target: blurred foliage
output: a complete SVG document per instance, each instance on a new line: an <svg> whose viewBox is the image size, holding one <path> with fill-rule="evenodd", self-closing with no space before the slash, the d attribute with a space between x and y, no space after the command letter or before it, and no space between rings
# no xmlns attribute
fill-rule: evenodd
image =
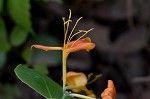
<svg viewBox="0 0 150 99"><path fill-rule="evenodd" d="M0 51L3 52L8 52L10 50L10 46L7 39L7 34L5 24L2 18L0 16Z"/></svg>
<svg viewBox="0 0 150 99"><path fill-rule="evenodd" d="M5 60L7 57L7 53L11 51L14 47L18 48L16 47L24 46L24 48L26 48L19 52L23 52L20 54L24 61L25 60L27 64L32 63L33 63L33 61L37 63L37 62L39 63L42 61L35 61L38 60L39 57L41 60L40 56L45 54L42 54L46 52L35 51L33 57L32 56L32 54L30 48L25 45L27 45L31 46L31 44L35 43L39 43L49 45L60 45L61 43L54 37L50 35L41 36L41 35L36 34L36 37L32 28L31 14L30 13L31 8L31 4L30 0L6 0L4 4L4 0L1 0L0 3L0 43L0 50L1 56L4 56L4 58L1 58L1 62L0 67L4 67L2 66L6 64L4 64L6 60ZM61 62L60 53L58 52L48 52L47 58L44 58L46 66L47 65L55 65L60 63ZM27 41L29 34L30 32L33 36L34 34L34 38L31 38L30 42L28 41ZM62 0L52 0L52 2L59 3L59 4L62 3ZM38 58L34 59L33 58L38 52L40 54L36 57ZM9 26L9 24L6 19L6 18L10 20L11 24ZM50 54L51 58L49 60L48 58ZM7 8L7 10L4 10L4 8ZM45 2L44 0L40 0L40 1L44 1ZM9 30L6 29L10 28L9 29ZM60 57L55 57L58 56ZM46 56L42 56L44 57ZM5 12L6 11L8 12Z"/></svg>
<svg viewBox="0 0 150 99"><path fill-rule="evenodd" d="M28 32L24 29L18 26L15 26L12 31L10 36L10 40L13 46L19 46L23 44L27 38Z"/></svg>
<svg viewBox="0 0 150 99"><path fill-rule="evenodd" d="M26 31L31 32L32 32L31 23L30 18L31 16L29 11L31 7L30 6L30 0L21 0L23 1L19 0L8 0L7 2L7 6L8 12L13 21L18 25L25 29Z"/></svg>
<svg viewBox="0 0 150 99"><path fill-rule="evenodd" d="M31 58L32 54L31 56L32 53L30 48L25 48L22 52L22 57L28 64L30 62Z"/></svg>
<svg viewBox="0 0 150 99"><path fill-rule="evenodd" d="M3 4L4 0L0 0L0 14L2 12L3 8Z"/></svg>
<svg viewBox="0 0 150 99"><path fill-rule="evenodd" d="M6 54L4 52L0 52L0 69L3 67L6 61Z"/></svg>
<svg viewBox="0 0 150 99"><path fill-rule="evenodd" d="M0 99L14 99L19 96L21 95L21 93L19 87L16 85L10 84L6 84L2 85L0 82L0 91L1 95L0 93Z"/></svg>
<svg viewBox="0 0 150 99"><path fill-rule="evenodd" d="M0 78L1 76L0 80L0 99L15 99L14 96L19 96L21 92L15 84L4 84L15 78L10 78L7 82L7 76L10 74L14 74L13 68L13 66L10 65L16 64L20 64L18 63L22 61L28 66L34 67L32 68L44 74L48 74L48 66L57 66L61 61L61 53L57 52L43 52L36 50L31 50L30 46L35 43L39 43L49 45L61 45L61 44L56 37L49 35L40 35L40 33L35 33L33 29L32 21L31 8L31 3L34 2L40 2L38 1L48 2L48 1L60 4L64 3L63 2L62 0L32 0L34 1L28 0L0 0ZM40 61L37 61L43 58L45 63L43 63ZM39 53L38 56L34 56L38 53ZM6 79L6 82L2 83L1 82L5 81ZM41 54L44 57L40 57ZM9 73L4 74L6 73L4 72L9 72ZM4 79L3 78L2 80L3 76L5 76ZM47 33L46 33L44 34L49 34ZM8 66L12 66L11 67L9 67ZM8 69L8 71L7 71L7 67ZM44 56L47 55L46 57Z"/></svg>
<svg viewBox="0 0 150 99"><path fill-rule="evenodd" d="M47 66L46 66L43 64L35 64L34 66L34 70L35 70L43 74L46 74L47 75L49 71L48 72Z"/></svg>

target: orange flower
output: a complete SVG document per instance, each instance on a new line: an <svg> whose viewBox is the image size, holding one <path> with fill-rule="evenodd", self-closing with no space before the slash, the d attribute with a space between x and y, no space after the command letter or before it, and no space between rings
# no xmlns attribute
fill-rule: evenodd
<svg viewBox="0 0 150 99"><path fill-rule="evenodd" d="M69 85L65 88L70 89L74 92L79 92L83 91L89 96L95 98L96 97L94 93L92 91L88 90L86 86L88 82L87 79L86 75L84 73L80 72L76 72L70 71L71 72L67 72L66 79L67 77L66 82L67 85Z"/></svg>
<svg viewBox="0 0 150 99"><path fill-rule="evenodd" d="M62 50L66 52L67 53L76 52L77 51L84 50L89 51L95 47L95 44L93 43L91 43L91 39L87 37L88 38L80 39L82 40L72 41L66 44L64 48L62 47L53 47L49 46L37 45L32 45L31 48L33 47L47 51L52 50Z"/></svg>
<svg viewBox="0 0 150 99"><path fill-rule="evenodd" d="M77 51L84 50L88 51L92 50L95 46L95 44L91 42L91 39L89 37L85 38L83 38L84 36L92 30L93 30L93 28L88 30L80 30L77 32L73 34L73 32L76 27L78 23L82 18L82 17L77 20L69 35L68 36L69 25L71 21L72 23L71 16L71 11L70 9L70 14L68 19L66 22L64 17L63 19L64 23L64 42L63 47L53 47L49 46L37 45L32 45L31 48L33 47L47 51L52 50L61 50L66 52L67 53L75 52ZM71 41L75 35L79 34L81 33L85 33L76 40L72 41Z"/></svg>
<svg viewBox="0 0 150 99"><path fill-rule="evenodd" d="M89 51L95 47L95 44L93 43L91 43L91 39L87 37L87 38L82 39L77 41L73 41L66 44L66 47L65 52L71 53L69 52L75 52L80 50L84 50Z"/></svg>
<svg viewBox="0 0 150 99"><path fill-rule="evenodd" d="M106 89L105 89L101 95L102 99L115 99L116 94L116 90L114 84L112 80L108 80L108 85Z"/></svg>
<svg viewBox="0 0 150 99"><path fill-rule="evenodd" d="M82 17L77 20L69 35L68 36L69 25L71 21L72 23L71 16L71 9L70 12L68 20L65 20L65 18L63 18L64 26L64 40L63 47L53 47L49 46L37 45L32 45L31 48L34 48L32 47L36 48L41 49L45 51L54 50L61 50L62 52L62 63L63 67L62 65L63 70L62 68L63 72L63 90L67 89L65 88L66 86L65 87L66 83L66 73L67 69L66 62L68 55L72 52L74 52L82 50L90 51L91 50L95 47L95 44L91 42L91 39L89 37L85 38L83 38L84 36L92 30L93 30L93 28L88 30L79 30L78 32L74 33L73 32L76 27L78 22L79 22ZM81 34L79 33L84 33L84 34L80 36L77 40L72 41L73 37L78 34ZM86 90L84 91L88 93L88 90L86 88L87 87L82 88L82 90ZM86 85L85 83L84 86Z"/></svg>

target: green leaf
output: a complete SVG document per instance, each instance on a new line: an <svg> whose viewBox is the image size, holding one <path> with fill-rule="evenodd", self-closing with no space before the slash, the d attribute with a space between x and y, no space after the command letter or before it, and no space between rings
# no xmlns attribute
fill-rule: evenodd
<svg viewBox="0 0 150 99"><path fill-rule="evenodd" d="M6 40L0 39L0 51L3 52L8 52L10 50L10 46Z"/></svg>
<svg viewBox="0 0 150 99"><path fill-rule="evenodd" d="M53 99L51 98L56 99L61 99L61 98L63 94L62 87L60 86L51 79L41 73L38 72L34 70L28 68L24 65L19 65L15 68L15 72L18 78L23 82L36 91L46 98Z"/></svg>
<svg viewBox="0 0 150 99"><path fill-rule="evenodd" d="M0 69L3 67L6 61L6 53L2 52L0 52Z"/></svg>
<svg viewBox="0 0 150 99"><path fill-rule="evenodd" d="M3 4L4 0L0 0L0 14L2 12L4 3Z"/></svg>
<svg viewBox="0 0 150 99"><path fill-rule="evenodd" d="M24 29L18 26L15 26L12 31L10 35L10 40L13 46L19 46L24 43L27 38L28 34L28 32Z"/></svg>
<svg viewBox="0 0 150 99"><path fill-rule="evenodd" d="M31 9L30 4L30 0L7 0L7 6L8 12L10 16L14 21L16 23L21 26L25 29L30 32L32 32L31 22L30 17L31 16L30 13L30 7Z"/></svg>
<svg viewBox="0 0 150 99"><path fill-rule="evenodd" d="M8 52L10 50L10 46L7 40L7 34L5 26L5 24L2 18L0 16L0 51L3 52Z"/></svg>

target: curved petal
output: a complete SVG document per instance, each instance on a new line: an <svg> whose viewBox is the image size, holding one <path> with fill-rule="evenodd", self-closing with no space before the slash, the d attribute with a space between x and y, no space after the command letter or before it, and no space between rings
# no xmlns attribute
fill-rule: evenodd
<svg viewBox="0 0 150 99"><path fill-rule="evenodd" d="M66 48L65 51L69 53L72 52L74 52L82 50L90 51L91 50L95 47L95 44L93 43L91 43L91 39L87 37L87 38L82 39L77 41L73 41L69 43L66 44Z"/></svg>
<svg viewBox="0 0 150 99"><path fill-rule="evenodd" d="M32 45L31 48L34 48L32 47L39 49L41 49L45 51L52 50L62 50L62 47L53 47L40 45Z"/></svg>
<svg viewBox="0 0 150 99"><path fill-rule="evenodd" d="M66 78L67 82L66 81L67 85L72 86L85 86L87 83L87 78L85 74L81 72L76 73L78 72L69 71L71 72L67 72Z"/></svg>
<svg viewBox="0 0 150 99"><path fill-rule="evenodd" d="M114 84L112 80L108 80L108 85L106 89L105 89L101 95L102 99L115 99L116 94L116 90Z"/></svg>
<svg viewBox="0 0 150 99"><path fill-rule="evenodd" d="M67 72L66 79L67 82L66 82L68 86L73 86L71 90L74 92L79 92L83 91L89 96L95 98L96 97L94 93L88 89L87 90L86 84L87 86L87 78L85 74L81 72L77 72L69 71L71 72Z"/></svg>

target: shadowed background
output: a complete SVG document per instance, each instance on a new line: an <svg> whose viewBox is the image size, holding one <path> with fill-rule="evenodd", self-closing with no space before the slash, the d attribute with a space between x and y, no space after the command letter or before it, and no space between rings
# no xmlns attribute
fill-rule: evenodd
<svg viewBox="0 0 150 99"><path fill-rule="evenodd" d="M62 85L61 76L61 51L50 51L46 52L36 49L31 50L30 47L33 44L40 44L50 46L62 46L64 37L63 28L63 22L62 17L68 18L69 11L68 8L72 10L72 22L70 26L70 31L79 17L83 17L83 18L75 29L75 33L80 29L88 30L89 29L94 28L87 36L91 38L96 45L95 49L89 52L81 51L73 53L69 56L67 61L68 71L72 71L83 72L88 75L90 73L98 74L102 74L103 76L93 83L87 86L90 89L99 97L103 90L106 88L108 79L112 79L114 82L117 90L117 94L116 99L148 99L150 96L150 40L150 0L0 0L0 99L44 99L44 98L24 84L15 76L14 72L14 68L19 64L26 64L30 67L34 69L47 75L57 82ZM76 39L82 35L76 35L74 39Z"/></svg>

